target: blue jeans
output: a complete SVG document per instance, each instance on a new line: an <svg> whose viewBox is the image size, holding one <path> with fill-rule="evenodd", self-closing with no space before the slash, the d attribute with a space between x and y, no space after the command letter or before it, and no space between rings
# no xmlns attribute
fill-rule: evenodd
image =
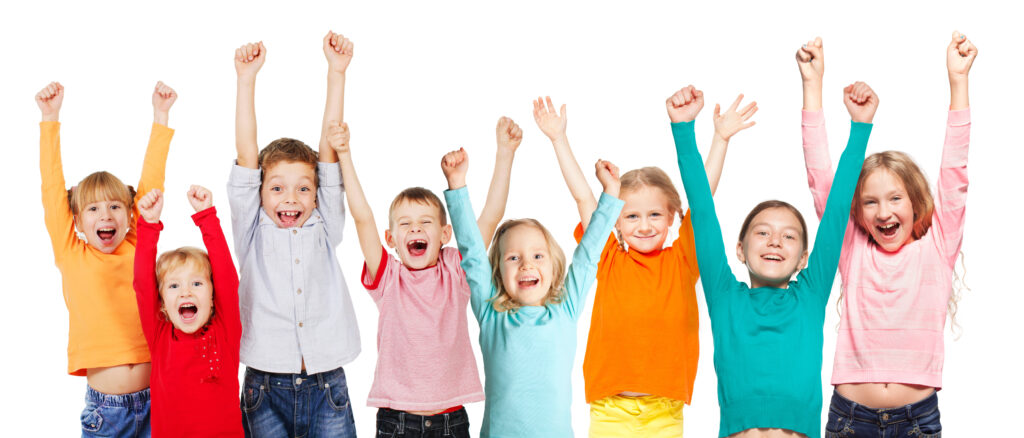
<svg viewBox="0 0 1024 438"><path fill-rule="evenodd" d="M87 386L85 398L86 405L81 414L82 438L102 437L133 438L150 438L150 388L133 393L118 395L112 395L101 393Z"/></svg>
<svg viewBox="0 0 1024 438"><path fill-rule="evenodd" d="M379 409L377 415L377 438L428 438L443 437L470 438L468 416L464 407L454 412L429 416L416 415L401 411L384 408Z"/></svg>
<svg viewBox="0 0 1024 438"><path fill-rule="evenodd" d="M937 395L934 393L922 400L902 407L883 409L872 409L856 403L834 392L831 401L825 432L826 438L841 437L869 437L888 438L892 437L941 438L941 426Z"/></svg>
<svg viewBox="0 0 1024 438"><path fill-rule="evenodd" d="M240 402L243 415L243 426L246 437L349 437L354 438L356 434L352 409L350 403L345 375L342 368L311 375L304 372L300 374L284 374L270 373L247 367Z"/></svg>

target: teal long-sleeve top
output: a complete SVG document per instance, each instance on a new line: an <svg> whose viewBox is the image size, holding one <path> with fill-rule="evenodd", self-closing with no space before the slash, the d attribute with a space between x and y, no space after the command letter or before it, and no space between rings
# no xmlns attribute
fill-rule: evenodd
<svg viewBox="0 0 1024 438"><path fill-rule="evenodd" d="M524 306L515 311L496 312L489 300L497 292L492 279L492 270L470 202L467 188L444 191L444 194L471 292L470 305L480 325L479 340L485 368L485 408L480 437L572 437L571 418L571 374L576 349L577 323L588 293L596 278L596 270L602 249L623 205L622 201L602 193L599 203L567 269L561 302L542 306Z"/></svg>
<svg viewBox="0 0 1024 438"><path fill-rule="evenodd" d="M768 287L752 288L736 279L729 266L720 226L701 157L696 145L693 122L672 123L680 171L691 212L698 264L712 329L714 345L714 364L718 379L718 396L720 408L720 438L751 428L782 428L819 438L822 403L821 374L825 309L837 269L843 238L850 215L851 202L862 165L872 125L852 122L848 144L839 162L834 181L806 268L784 289Z"/></svg>

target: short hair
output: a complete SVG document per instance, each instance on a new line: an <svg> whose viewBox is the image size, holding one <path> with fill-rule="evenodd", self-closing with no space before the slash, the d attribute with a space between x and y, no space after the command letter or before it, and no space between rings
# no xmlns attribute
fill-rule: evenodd
<svg viewBox="0 0 1024 438"><path fill-rule="evenodd" d="M155 267L155 272L158 290L162 290L164 283L164 277L170 272L178 268L189 264L204 272L207 276L211 276L212 270L208 255L204 250L194 247L188 246L165 252L158 257Z"/></svg>
<svg viewBox="0 0 1024 438"><path fill-rule="evenodd" d="M314 175L314 186L319 187L318 183L317 166L319 160L318 153L300 140L289 138L280 138L272 142L260 151L258 157L258 165L263 171L263 177L265 178L268 169L280 162L295 162L308 164L312 167Z"/></svg>
<svg viewBox="0 0 1024 438"><path fill-rule="evenodd" d="M565 254L548 230L535 219L522 219L508 220L501 224L495 232L493 237L488 256L492 269L492 277L496 292L490 299L493 308L499 312L517 310L522 306L513 300L504 286L501 270L503 251L502 247L503 239L509 231L519 226L530 226L540 230L546 241L553 266L551 287L542 301L543 305L561 303L564 295L564 283L566 271L566 263Z"/></svg>
<svg viewBox="0 0 1024 438"><path fill-rule="evenodd" d="M930 190L929 184L923 173L909 155L898 151L886 151L873 154L865 159L854 193L852 214L855 221L858 225L865 229L869 228L863 217L861 191L866 180L870 175L879 170L885 170L890 172L902 182L906 190L914 215L914 221L911 235L914 240L919 239L926 234L931 225L934 208L934 203Z"/></svg>
<svg viewBox="0 0 1024 438"><path fill-rule="evenodd" d="M620 191L620 195L640 190L644 187L653 187L661 190L668 200L670 209L676 214L682 215L683 212L681 199L679 193L668 175L660 168L652 166L631 170L622 175L620 179L621 186Z"/></svg>
<svg viewBox="0 0 1024 438"><path fill-rule="evenodd" d="M70 209L75 216L79 215L83 207L94 202L111 200L122 202L128 210L128 217L131 218L136 193L134 188L125 184L111 173L104 171L98 171L87 176L76 186L68 190L68 200Z"/></svg>
<svg viewBox="0 0 1024 438"><path fill-rule="evenodd" d="M428 189L421 187L413 187L402 190L395 198L388 209L389 228L393 220L393 214L398 205L403 202L413 202L437 208L441 226L447 225L447 218L445 208L438 196Z"/></svg>
<svg viewBox="0 0 1024 438"><path fill-rule="evenodd" d="M800 211L790 204L786 202L778 200L769 200L760 203L751 210L746 217L742 225L739 235L739 241L743 241L749 230L750 223L759 213L765 210L775 208L782 208L787 210L793 214L798 220L801 227L802 241L802 247L803 251L807 251L808 247L808 235L806 223Z"/></svg>

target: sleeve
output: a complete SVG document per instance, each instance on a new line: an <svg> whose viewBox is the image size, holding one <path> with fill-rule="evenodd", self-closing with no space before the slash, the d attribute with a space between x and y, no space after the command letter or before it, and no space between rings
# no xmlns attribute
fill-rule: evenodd
<svg viewBox="0 0 1024 438"><path fill-rule="evenodd" d="M692 223L696 256L705 296L709 309L716 302L717 294L732 287L736 280L729 266L722 235L706 173L701 156L697 149L694 130L694 122L672 123L672 129L682 181L690 208L690 216Z"/></svg>
<svg viewBox="0 0 1024 438"><path fill-rule="evenodd" d="M618 240L616 237L614 232L610 232L609 237L602 250L600 260L606 260L606 258L618 245ZM579 245L584 235L584 230L581 223L578 223L573 233L574 238Z"/></svg>
<svg viewBox="0 0 1024 438"><path fill-rule="evenodd" d="M74 219L70 207L63 173L60 146L60 122L40 122L40 162L42 202L44 209L44 220L51 242L54 253L55 262L59 265L66 254L80 242L75 232Z"/></svg>
<svg viewBox="0 0 1024 438"><path fill-rule="evenodd" d="M624 202L614 197L602 193L597 207L593 213L589 224L573 254L572 262L568 268L564 286L563 304L567 309L569 314L574 320L578 318L584 307L587 295L596 278L597 263L600 259L603 247L607 246L607 240L603 237L609 234L623 206Z"/></svg>
<svg viewBox="0 0 1024 438"><path fill-rule="evenodd" d="M683 260L683 264L693 273L693 282L695 283L699 275L698 263L696 256L696 247L694 237L691 213L688 209L681 219L680 225L678 229L678 235L672 246L673 248Z"/></svg>
<svg viewBox="0 0 1024 438"><path fill-rule="evenodd" d="M260 219L260 189L262 182L262 173L260 169L252 169L233 164L227 185L227 192L231 215L231 222L236 253L238 260L243 260L247 258L247 253L252 247L251 243L254 238L255 232Z"/></svg>
<svg viewBox="0 0 1024 438"><path fill-rule="evenodd" d="M339 163L331 163L319 162L317 166L319 185L317 192L317 208L323 217L327 233L328 240L333 247L337 247L342 241L345 218L344 188L342 182Z"/></svg>
<svg viewBox="0 0 1024 438"><path fill-rule="evenodd" d="M959 253L962 242L965 220L965 209L968 183L967 170L968 147L970 140L970 109L949 111L941 164L937 187L937 197L932 226L936 234L936 240L950 266L954 265Z"/></svg>
<svg viewBox="0 0 1024 438"><path fill-rule="evenodd" d="M833 173L831 167L831 160L829 152L823 111L802 111L802 129L803 147L808 183L813 199L816 214L820 220L824 212L828 196L832 183Z"/></svg>
<svg viewBox="0 0 1024 438"><path fill-rule="evenodd" d="M469 198L467 186L453 190L445 190L444 195L462 259L461 264L471 291L470 304L478 320L482 320L484 315L494 310L488 301L493 295L495 290L492 278L492 270Z"/></svg>
<svg viewBox="0 0 1024 438"><path fill-rule="evenodd" d="M214 294L213 299L214 307L231 334L233 339L240 339L241 329L238 292L239 282L238 275L219 220L214 206L193 214L192 218L194 222L200 229L204 243L208 253L211 265Z"/></svg>
<svg viewBox="0 0 1024 438"><path fill-rule="evenodd" d="M831 192L827 200L826 207L817 231L806 269L798 275L798 279L807 283L809 292L817 293L823 307L828 302L842 249L842 244L850 217L850 210L854 192L863 164L866 147L873 124L851 122L850 134L847 146L840 159Z"/></svg>
<svg viewBox="0 0 1024 438"><path fill-rule="evenodd" d="M368 271L365 260L361 274L361 283L375 301L378 301L382 298L387 285L381 286L382 281L386 275L386 271L389 265L390 255L387 250L382 245L382 251L380 261L374 278L369 278Z"/></svg>
<svg viewBox="0 0 1024 438"><path fill-rule="evenodd" d="M140 180L138 184L133 206L134 217L140 218L137 206L137 202L150 191L154 189L164 190L165 172L168 153L174 130L157 123L153 123L151 133L143 164ZM135 239L133 230L129 230L126 240L131 242Z"/></svg>
<svg viewBox="0 0 1024 438"><path fill-rule="evenodd" d="M158 321L158 315L160 311L159 296L155 271L155 264L157 253L157 245L160 233L163 228L163 223L151 224L145 221L140 217L137 224L138 234L134 262L134 271L133 286L136 293L136 299L143 332L151 349L154 344Z"/></svg>

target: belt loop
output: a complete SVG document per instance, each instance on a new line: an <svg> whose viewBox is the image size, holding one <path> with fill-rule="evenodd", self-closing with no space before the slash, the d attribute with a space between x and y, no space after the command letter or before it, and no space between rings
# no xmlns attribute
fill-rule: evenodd
<svg viewBox="0 0 1024 438"><path fill-rule="evenodd" d="M402 435L404 435L405 423L405 412L403 412L405 411L399 412L399 423L398 427L397 434Z"/></svg>
<svg viewBox="0 0 1024 438"><path fill-rule="evenodd" d="M325 381L324 373L318 373L316 374L315 375L317 380L317 384L320 389L323 389L326 382Z"/></svg>
<svg viewBox="0 0 1024 438"><path fill-rule="evenodd" d="M855 413L857 405L858 406L856 402L847 399L847 400L850 404L849 415L849 419L850 417L851 421L855 418Z"/></svg>
<svg viewBox="0 0 1024 438"><path fill-rule="evenodd" d="M268 392L269 392L271 388L270 381L270 374L268 373L260 372L263 381L263 385Z"/></svg>
<svg viewBox="0 0 1024 438"><path fill-rule="evenodd" d="M450 431L450 427L449 420L450 414L445 412L444 417L444 436L449 436L451 435Z"/></svg>
<svg viewBox="0 0 1024 438"><path fill-rule="evenodd" d="M907 419L909 420L913 420L915 418L913 414L912 405L908 403L905 407Z"/></svg>

